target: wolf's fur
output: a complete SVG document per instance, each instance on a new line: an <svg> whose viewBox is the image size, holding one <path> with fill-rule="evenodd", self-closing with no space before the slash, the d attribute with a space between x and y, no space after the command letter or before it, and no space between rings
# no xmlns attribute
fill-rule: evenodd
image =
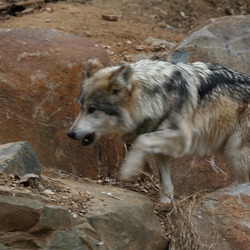
<svg viewBox="0 0 250 250"><path fill-rule="evenodd" d="M68 134L72 138L85 140L84 146L91 144L103 135L119 136L125 140L133 140L133 147L128 154L121 169L121 179L128 180L138 176L143 165L145 152L149 152L155 155L161 179L161 200L168 203L173 196L173 188L170 176L170 158L196 154L203 156L221 152L231 164L238 182L248 182L250 177L250 76L216 65L199 62L188 64L180 63L176 64L160 61L143 60L134 63L104 68L97 59L88 61L86 69L86 77L80 94L79 101L81 108L80 114L72 126Z"/></svg>

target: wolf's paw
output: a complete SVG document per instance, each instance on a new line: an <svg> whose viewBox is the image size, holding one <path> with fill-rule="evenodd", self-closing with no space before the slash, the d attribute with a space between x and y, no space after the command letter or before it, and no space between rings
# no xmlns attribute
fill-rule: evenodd
<svg viewBox="0 0 250 250"><path fill-rule="evenodd" d="M121 180L126 181L130 181L134 179L140 175L140 170L142 169L144 161L144 153L140 151L135 150L131 150L128 154L121 169L120 178Z"/></svg>
<svg viewBox="0 0 250 250"><path fill-rule="evenodd" d="M140 173L138 170L138 172L136 171L132 171L127 169L123 167L121 170L119 179L122 181L132 181L136 179L136 177L138 177Z"/></svg>
<svg viewBox="0 0 250 250"><path fill-rule="evenodd" d="M173 200L173 193L172 195L168 194L165 192L161 190L160 193L160 201L163 203L167 204L171 204Z"/></svg>
<svg viewBox="0 0 250 250"><path fill-rule="evenodd" d="M160 201L165 204L171 204L172 202L172 200L167 196L162 196L161 198L160 196Z"/></svg>

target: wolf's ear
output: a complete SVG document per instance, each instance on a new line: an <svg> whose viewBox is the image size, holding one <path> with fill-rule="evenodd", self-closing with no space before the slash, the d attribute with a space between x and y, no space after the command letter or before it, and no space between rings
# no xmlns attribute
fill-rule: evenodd
<svg viewBox="0 0 250 250"><path fill-rule="evenodd" d="M130 65L126 65L126 64L121 66L116 70L114 71L110 77L110 81L112 85L112 89L118 91L129 85L130 81L130 78L132 73L132 69Z"/></svg>
<svg viewBox="0 0 250 250"><path fill-rule="evenodd" d="M88 60L88 61L85 66L85 77L88 78L92 76L99 70L105 67L103 65L98 59L92 59Z"/></svg>

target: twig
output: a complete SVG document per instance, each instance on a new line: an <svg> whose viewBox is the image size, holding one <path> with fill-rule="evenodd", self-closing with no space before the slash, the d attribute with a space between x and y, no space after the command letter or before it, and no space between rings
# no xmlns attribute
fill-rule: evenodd
<svg viewBox="0 0 250 250"><path fill-rule="evenodd" d="M210 163L211 166L214 170L214 167L226 176L228 176L224 171L215 164L214 159L210 160L209 160L206 159L207 162Z"/></svg>
<svg viewBox="0 0 250 250"><path fill-rule="evenodd" d="M155 190L158 191L160 190L159 186L158 186L150 175L142 171L140 171L140 173L149 179L152 183Z"/></svg>

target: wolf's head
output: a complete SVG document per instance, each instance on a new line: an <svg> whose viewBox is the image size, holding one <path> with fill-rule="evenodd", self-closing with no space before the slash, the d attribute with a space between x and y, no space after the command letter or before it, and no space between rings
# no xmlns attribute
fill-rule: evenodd
<svg viewBox="0 0 250 250"><path fill-rule="evenodd" d="M85 69L85 79L82 86L78 100L80 107L80 111L78 116L69 131L68 136L73 139L82 140L82 145L87 146L93 143L103 135L113 135L117 136L122 135L132 129L133 125L133 119L131 116L131 111L133 99L133 89L132 68L128 65L108 67L105 68L97 58L93 60L89 60Z"/></svg>

